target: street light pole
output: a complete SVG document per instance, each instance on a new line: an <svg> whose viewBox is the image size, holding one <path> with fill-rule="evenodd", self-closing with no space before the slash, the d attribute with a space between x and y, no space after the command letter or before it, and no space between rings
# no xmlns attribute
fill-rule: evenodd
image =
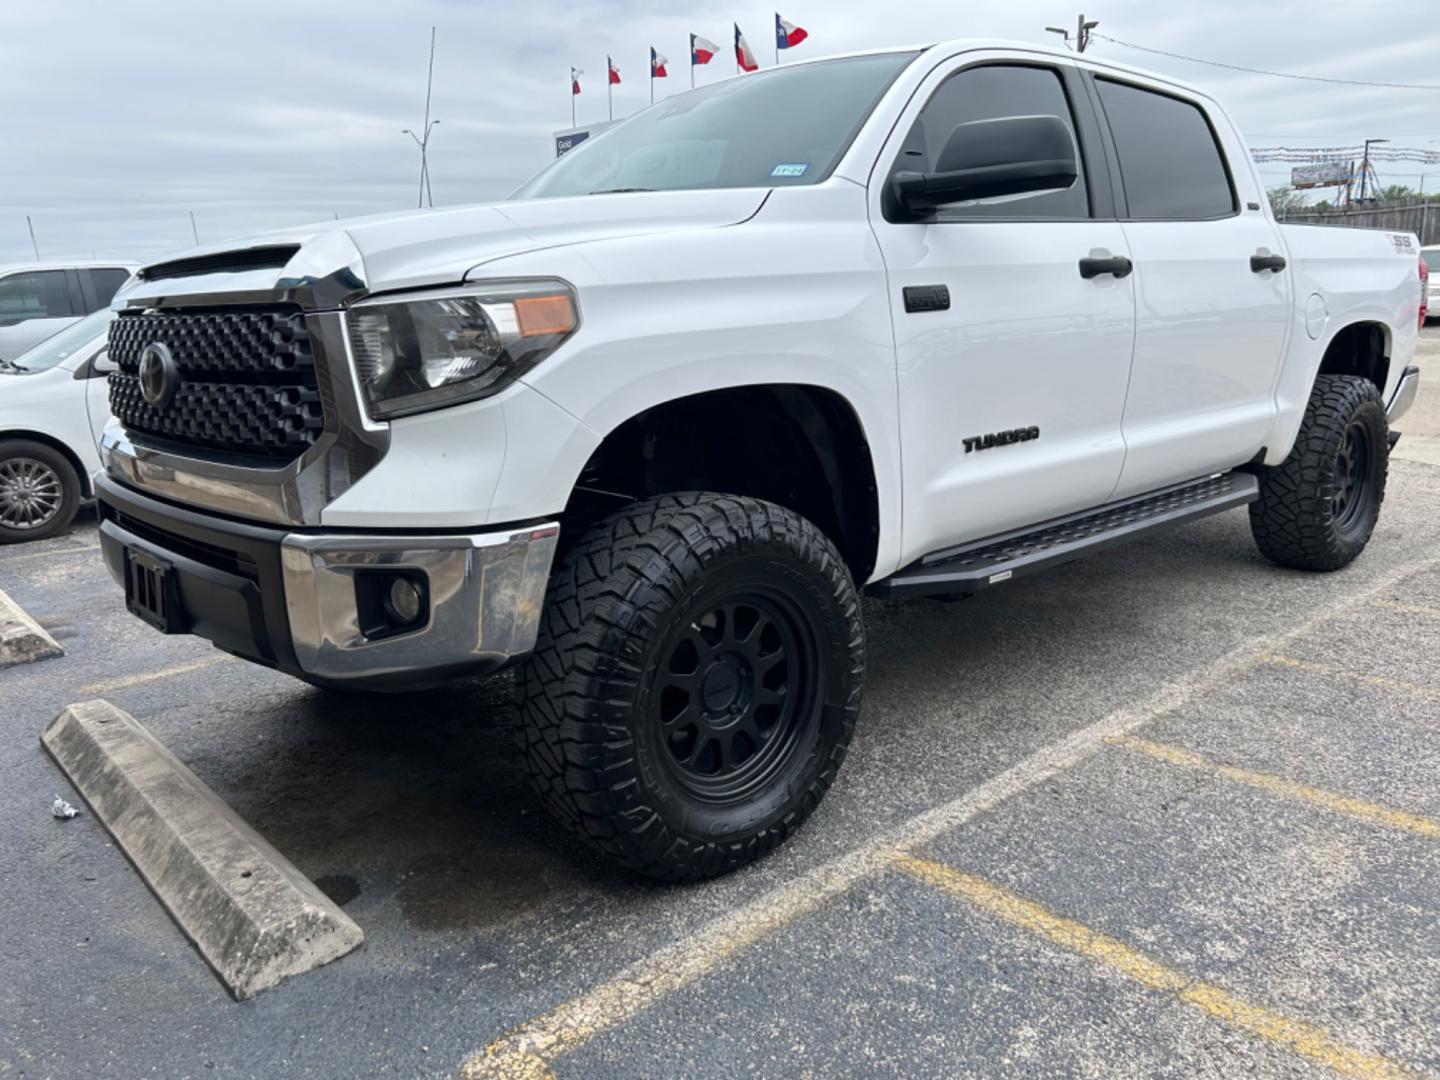
<svg viewBox="0 0 1440 1080"><path fill-rule="evenodd" d="M433 196L430 191L430 182L428 170L428 143L432 128L441 121L430 119L436 35L436 27L432 25L432 34L427 81L427 85L423 132L423 136L417 136L411 129L402 129L402 133L407 134L415 141L421 152L421 163L419 181L419 192L417 207L424 208L428 197L429 204L433 207Z"/></svg>
<svg viewBox="0 0 1440 1080"><path fill-rule="evenodd" d="M433 195L430 189L430 180L428 170L428 143L433 127L437 126L441 121L437 119L428 122L423 137L417 135L410 129L402 129L402 133L410 136L420 150L421 156L421 164L419 198L417 206L423 208L427 202L433 208Z"/></svg>

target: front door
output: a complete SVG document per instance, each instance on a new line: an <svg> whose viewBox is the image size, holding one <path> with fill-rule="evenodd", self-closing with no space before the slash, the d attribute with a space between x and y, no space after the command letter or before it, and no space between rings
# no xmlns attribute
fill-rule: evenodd
<svg viewBox="0 0 1440 1080"><path fill-rule="evenodd" d="M1065 65L1018 63L969 54L932 74L896 130L876 175L871 214L887 268L896 339L904 489L905 559L1105 503L1115 487L1124 458L1121 424L1133 347L1134 305L1131 279L1081 261L1129 256L1124 232L1114 219L1110 186L1094 114L1078 74ZM928 221L906 220L884 194L891 171L932 171L941 147L959 124L1001 117L1058 115L1071 127L1081 154L1081 178L1069 190L940 208ZM948 309L936 310L941 285L948 293Z"/></svg>

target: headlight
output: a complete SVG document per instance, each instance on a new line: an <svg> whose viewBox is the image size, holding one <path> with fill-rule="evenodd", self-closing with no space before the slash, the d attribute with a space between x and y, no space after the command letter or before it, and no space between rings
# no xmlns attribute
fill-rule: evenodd
<svg viewBox="0 0 1440 1080"><path fill-rule="evenodd" d="M359 377L372 417L392 418L486 397L506 388L555 350L579 325L574 292L561 281L484 282L462 289L415 295L407 299L366 301L354 306L347 315L348 330Z"/></svg>

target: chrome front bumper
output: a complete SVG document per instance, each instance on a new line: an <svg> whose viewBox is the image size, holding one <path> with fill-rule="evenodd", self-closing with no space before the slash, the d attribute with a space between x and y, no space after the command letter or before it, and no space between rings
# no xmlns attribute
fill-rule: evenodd
<svg viewBox="0 0 1440 1080"><path fill-rule="evenodd" d="M280 545L287 615L296 661L307 676L325 682L364 681L406 683L413 676L435 677L494 670L533 649L559 531L558 524L550 523L520 531L456 536L288 535ZM428 582L429 616L420 628L371 640L361 628L356 573L417 570Z"/></svg>
<svg viewBox="0 0 1440 1080"><path fill-rule="evenodd" d="M1404 415L1413 404L1417 396L1419 387L1419 368L1411 366L1406 368L1387 409L1387 418L1391 424Z"/></svg>
<svg viewBox="0 0 1440 1080"><path fill-rule="evenodd" d="M533 650L560 529L557 522L466 534L407 535L300 532L225 518L160 501L130 489L103 473L96 476L102 553L114 578L131 593L136 554L163 568L162 585L147 578L147 590L165 592L165 618L141 615L166 633L197 635L234 654L314 682L380 689L406 689L492 672ZM426 607L413 626L375 620L375 596L398 574L425 584Z"/></svg>

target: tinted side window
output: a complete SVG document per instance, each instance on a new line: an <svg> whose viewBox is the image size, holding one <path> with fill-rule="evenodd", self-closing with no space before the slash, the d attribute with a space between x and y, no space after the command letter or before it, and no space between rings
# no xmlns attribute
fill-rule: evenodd
<svg viewBox="0 0 1440 1080"><path fill-rule="evenodd" d="M69 317L75 314L63 270L18 273L0 279L0 321L13 322L37 318Z"/></svg>
<svg viewBox="0 0 1440 1080"><path fill-rule="evenodd" d="M948 138L959 125L975 121L1022 116L1049 115L1061 118L1075 138L1073 115L1059 74L1055 69L1027 66L990 65L965 69L952 76L935 91L911 129L894 168L898 171L933 171ZM982 203L961 203L944 209L940 216L946 219L986 217L1019 218L1088 218L1089 202L1083 170L1075 184L1068 190Z"/></svg>
<svg viewBox="0 0 1440 1080"><path fill-rule="evenodd" d="M108 306L114 295L129 277L129 272L123 269L115 268L103 268L89 270L93 288L98 302L101 307Z"/></svg>
<svg viewBox="0 0 1440 1080"><path fill-rule="evenodd" d="M1223 157L1207 118L1197 105L1174 97L1098 78L1096 84L1116 147L1130 216L1135 218L1200 219L1228 215L1236 210L1235 198Z"/></svg>

